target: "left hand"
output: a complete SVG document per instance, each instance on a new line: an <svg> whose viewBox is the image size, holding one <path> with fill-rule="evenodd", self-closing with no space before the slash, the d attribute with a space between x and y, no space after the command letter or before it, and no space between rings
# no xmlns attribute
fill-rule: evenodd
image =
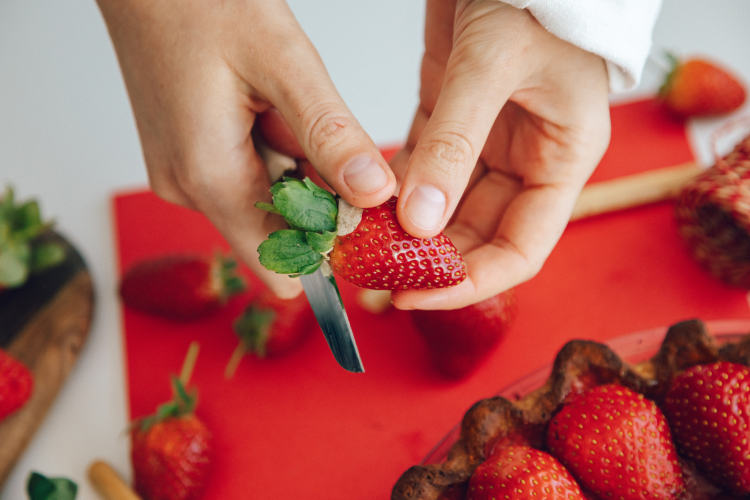
<svg viewBox="0 0 750 500"><path fill-rule="evenodd" d="M539 270L563 232L579 192L605 152L610 136L607 69L602 59L550 34L527 12L497 1L469 0L428 0L425 36L426 51L422 62L420 103L405 147L390 164L401 181L398 209L399 222L410 235L431 238L443 229L462 253L468 267L468 279L454 288L424 291L401 291L393 294L394 305L401 309L451 309L463 307L497 294L533 277Z"/></svg>

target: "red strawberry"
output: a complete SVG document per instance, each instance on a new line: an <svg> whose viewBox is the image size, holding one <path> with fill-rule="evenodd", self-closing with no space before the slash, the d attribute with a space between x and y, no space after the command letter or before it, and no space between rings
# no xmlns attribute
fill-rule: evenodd
<svg viewBox="0 0 750 500"><path fill-rule="evenodd" d="M618 385L610 384L596 387L573 397L551 421L548 431L547 442L550 453L569 469L583 487L593 492L601 498L616 498L626 500L661 499L678 499L684 488L682 474L666 420L656 404L636 392Z"/></svg>
<svg viewBox="0 0 750 500"><path fill-rule="evenodd" d="M411 310L412 318L419 331L426 340L434 366L444 375L450 378L462 378L476 370L500 342L515 321L517 306L514 290L512 289L473 305L453 310Z"/></svg>
<svg viewBox="0 0 750 500"><path fill-rule="evenodd" d="M194 411L196 400L195 391L187 392L182 381L174 377L173 381L174 399L160 406L155 414L135 421L131 429L131 459L133 467L135 490L146 500L197 500L203 495L212 464L212 436L204 423L195 416ZM192 366L198 351L197 346L192 346L184 365ZM189 379L189 373L182 378Z"/></svg>
<svg viewBox="0 0 750 500"><path fill-rule="evenodd" d="M6 351L0 349L0 422L20 408L28 401L31 396L33 389L33 375L26 366L7 353Z"/></svg>
<svg viewBox="0 0 750 500"><path fill-rule="evenodd" d="M664 411L670 424L678 447L686 456L695 461L698 467L709 477L736 493L746 495L750 492L750 369L743 365L727 362L719 362L709 365L696 365L676 377L665 397Z"/></svg>
<svg viewBox="0 0 750 500"><path fill-rule="evenodd" d="M537 498L542 499L581 500L585 499L578 485L571 475L555 458L544 452L524 446L513 446L503 449L478 466L470 477L466 500L525 499Z"/></svg>
<svg viewBox="0 0 750 500"><path fill-rule="evenodd" d="M433 238L419 239L405 233L398 223L396 216L396 197L377 207L365 209L352 207L306 178L302 181L286 178L271 188L274 204L258 203L256 207L282 215L292 229L273 232L259 247L260 261L269 270L294 276L312 273L329 260L331 269L348 281L360 287L375 289L425 289L455 286L466 278L466 267L462 258L449 239L443 233Z"/></svg>
<svg viewBox="0 0 750 500"><path fill-rule="evenodd" d="M120 294L125 304L135 309L148 313L177 320L188 320L201 317L217 310L233 295L245 290L245 282L236 272L236 263L234 259L217 254L212 257L193 255L168 255L138 262L126 271L120 285Z"/></svg>
<svg viewBox="0 0 750 500"><path fill-rule="evenodd" d="M294 299L281 299L270 291L266 290L243 311L242 315L235 320L233 327L240 341L230 360L225 373L227 377L231 377L244 354L250 352L261 358L282 355L292 350L300 344L308 334L312 332L312 328L316 323L314 314L305 295L301 294Z"/></svg>
<svg viewBox="0 0 750 500"><path fill-rule="evenodd" d="M666 81L660 90L660 96L667 109L678 116L684 118L728 113L740 107L746 99L746 90L736 77L709 61L698 59L692 59L681 62L670 56L674 66Z"/></svg>

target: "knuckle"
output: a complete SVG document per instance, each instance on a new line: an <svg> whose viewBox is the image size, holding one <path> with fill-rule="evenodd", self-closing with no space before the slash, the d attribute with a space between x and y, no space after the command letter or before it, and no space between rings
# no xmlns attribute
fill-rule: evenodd
<svg viewBox="0 0 750 500"><path fill-rule="evenodd" d="M458 132L448 132L432 137L424 146L424 153L427 159L438 169L445 175L450 178L454 178L473 167L475 156L471 141L464 135Z"/></svg>
<svg viewBox="0 0 750 500"><path fill-rule="evenodd" d="M352 119L342 114L332 110L320 111L314 114L315 118L309 121L310 125L307 137L309 145L314 154L318 155L332 149L340 147L346 143L355 127Z"/></svg>

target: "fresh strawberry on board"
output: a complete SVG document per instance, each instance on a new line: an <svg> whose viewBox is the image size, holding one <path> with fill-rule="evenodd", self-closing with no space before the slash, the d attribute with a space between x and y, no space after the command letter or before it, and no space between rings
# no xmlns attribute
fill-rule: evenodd
<svg viewBox="0 0 750 500"><path fill-rule="evenodd" d="M663 500L678 499L684 490L682 475L677 455L666 419L654 402L631 390L615 384L609 384L595 387L583 393L574 395L571 399L552 420L548 428L547 443L550 453L567 467L582 487L594 493L602 499L611 498L630 500L659 499Z"/></svg>
<svg viewBox="0 0 750 500"><path fill-rule="evenodd" d="M312 331L316 322L314 314L306 297L303 293L292 299L281 299L269 290L265 290L253 301L233 323L233 328L240 341L227 366L225 373L228 379L233 375L242 357L249 352L260 358L270 358L286 354L299 346Z"/></svg>
<svg viewBox="0 0 750 500"><path fill-rule="evenodd" d="M535 498L544 499L585 500L580 488L572 476L555 458L544 452L525 446L510 446L499 451L477 467L470 478L466 500L493 500L497 499L518 500Z"/></svg>
<svg viewBox="0 0 750 500"><path fill-rule="evenodd" d="M727 362L719 362L709 365L695 365L675 378L664 399L664 411L671 427L677 445L683 454L694 461L707 477L711 478L735 493L743 495L750 494L750 369L743 365Z"/></svg>
<svg viewBox="0 0 750 500"><path fill-rule="evenodd" d="M673 56L669 55L673 68L659 92L659 96L668 110L679 117L685 118L724 114L736 110L746 101L746 90L743 84L732 74L710 61L702 59L691 59L680 61Z"/></svg>
<svg viewBox="0 0 750 500"><path fill-rule="evenodd" d="M237 262L232 258L218 253L212 256L173 254L139 261L125 271L120 286L120 296L127 306L151 314L177 320L190 320L205 316L219 309L232 296L243 291L245 287L245 280L237 274Z"/></svg>
<svg viewBox="0 0 750 500"><path fill-rule="evenodd" d="M514 323L517 311L516 293L511 289L472 305L454 310L413 310L410 314L418 330L425 339L434 365L439 372L448 378L457 379L465 377L474 372L499 344Z"/></svg>
<svg viewBox="0 0 750 500"><path fill-rule="evenodd" d="M364 288L396 290L443 288L457 285L466 278L466 266L461 256L448 238L442 233L432 238L416 238L406 233L396 220L396 197L374 208L360 209L352 206L316 185L306 177L303 181L286 178L272 187L273 204L257 203L256 207L282 215L291 228L274 232L258 248L260 262L269 270L294 276L312 273L324 264L324 274L328 265L337 274L353 284Z"/></svg>
<svg viewBox="0 0 750 500"><path fill-rule="evenodd" d="M131 427L131 458L133 469L135 490L146 500L197 500L203 495L211 469L213 449L211 433L206 426L194 413L197 397L195 391L188 392L185 388L197 355L197 344L193 343L188 352L180 378L172 377L174 396L173 400L159 406L155 414L135 421Z"/></svg>
<svg viewBox="0 0 750 500"><path fill-rule="evenodd" d="M5 351L0 348L0 422L23 406L30 399L33 389L33 376L28 368Z"/></svg>

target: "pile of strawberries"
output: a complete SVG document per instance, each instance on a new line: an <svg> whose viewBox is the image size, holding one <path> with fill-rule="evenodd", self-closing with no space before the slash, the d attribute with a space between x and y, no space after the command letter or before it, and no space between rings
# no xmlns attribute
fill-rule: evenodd
<svg viewBox="0 0 750 500"><path fill-rule="evenodd" d="M676 377L660 405L629 389L616 384L600 385L571 397L551 420L546 433L546 451L533 448L522 440L516 440L509 446L498 446L471 476L465 492L452 492L459 498L464 497L469 500L556 498L571 500L616 498L626 500L704 498L742 498L750 494L750 370L742 364L721 361L708 365L695 365Z"/></svg>

